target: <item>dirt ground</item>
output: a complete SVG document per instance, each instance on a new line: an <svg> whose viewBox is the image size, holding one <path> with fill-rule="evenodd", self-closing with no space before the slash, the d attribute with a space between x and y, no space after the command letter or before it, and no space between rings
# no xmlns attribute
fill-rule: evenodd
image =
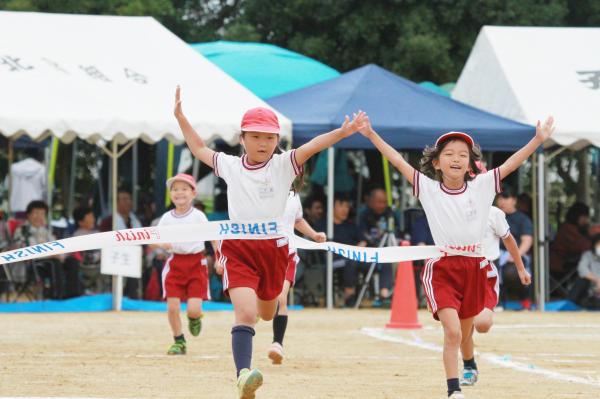
<svg viewBox="0 0 600 399"><path fill-rule="evenodd" d="M188 338L187 356L171 357L165 354L171 340L165 313L124 313L53 314L0 314L0 397L137 398L235 398L235 372L230 351L230 331L233 315L228 312L207 312L200 338ZM304 310L291 313L285 343L286 359L282 366L272 366L265 355L272 338L271 323L260 321L254 343L254 366L261 369L266 378L256 398L445 398L445 381L441 360L442 331L426 312L418 314L424 329L411 331L383 330L390 311L376 310ZM468 399L533 398L600 398L600 313L568 313L502 312L497 315L497 323L490 334L476 337L480 380L476 386L463 389Z"/></svg>

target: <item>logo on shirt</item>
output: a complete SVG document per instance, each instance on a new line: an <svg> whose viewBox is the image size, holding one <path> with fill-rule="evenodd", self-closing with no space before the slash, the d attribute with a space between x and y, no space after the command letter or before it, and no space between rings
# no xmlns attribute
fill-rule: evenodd
<svg viewBox="0 0 600 399"><path fill-rule="evenodd" d="M273 185L272 185L270 180L266 180L264 181L259 183L258 192L259 190L259 198L262 200L273 198L275 194L275 190Z"/></svg>
<svg viewBox="0 0 600 399"><path fill-rule="evenodd" d="M467 221L473 221L477 219L477 211L476 204L473 200L472 198L469 198L466 205L465 210L465 217Z"/></svg>

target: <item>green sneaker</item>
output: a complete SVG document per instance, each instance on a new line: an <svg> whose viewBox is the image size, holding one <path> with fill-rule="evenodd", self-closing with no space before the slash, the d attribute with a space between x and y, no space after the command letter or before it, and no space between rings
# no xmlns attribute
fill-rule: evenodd
<svg viewBox="0 0 600 399"><path fill-rule="evenodd" d="M202 315L198 318L192 318L188 317L188 327L191 334L191 335L196 337L200 334L202 327L202 321L203 315Z"/></svg>
<svg viewBox="0 0 600 399"><path fill-rule="evenodd" d="M185 355L186 353L186 342L184 341L179 340L177 341L171 345L167 353L169 355Z"/></svg>
<svg viewBox="0 0 600 399"><path fill-rule="evenodd" d="M262 385L263 381L263 377L261 372L257 369L242 369L239 374L237 384L239 399L254 399L256 390Z"/></svg>

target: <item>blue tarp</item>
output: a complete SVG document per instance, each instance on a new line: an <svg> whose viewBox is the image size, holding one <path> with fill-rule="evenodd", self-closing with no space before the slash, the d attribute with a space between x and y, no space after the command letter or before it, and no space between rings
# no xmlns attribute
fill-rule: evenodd
<svg viewBox="0 0 600 399"><path fill-rule="evenodd" d="M259 43L249 43L222 41L206 43L191 44L191 46L260 98L265 99L302 88L339 76L339 72L332 68L311 58L274 45Z"/></svg>
<svg viewBox="0 0 600 399"><path fill-rule="evenodd" d="M46 312L50 313L55 312L93 312L108 311L112 310L112 294L102 294L100 295L86 296L64 300L53 300L26 302L10 303L0 303L0 313L35 313ZM166 311L166 302L157 301L134 300L127 298L123 298L122 307L123 311ZM229 303L205 301L202 306L204 311L232 311L234 307ZM293 310L300 310L304 307L296 305L287 307ZM181 309L185 309L185 304L183 304Z"/></svg>
<svg viewBox="0 0 600 399"><path fill-rule="evenodd" d="M269 99L268 103L292 120L294 146L301 145L321 133L332 130L340 126L345 116L360 109L367 112L375 129L392 146L399 149L422 149L427 145L432 145L441 134L453 130L464 131L472 135L484 151L514 151L529 141L535 133L535 128L491 114L435 93L373 64L369 64L324 82L302 89ZM336 148L369 149L374 146L358 134L337 143Z"/></svg>

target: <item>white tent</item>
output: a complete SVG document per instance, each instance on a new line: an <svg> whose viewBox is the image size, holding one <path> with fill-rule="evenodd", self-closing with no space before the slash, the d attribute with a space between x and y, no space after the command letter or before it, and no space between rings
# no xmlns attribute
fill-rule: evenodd
<svg viewBox="0 0 600 399"><path fill-rule="evenodd" d="M565 148L579 149L591 144L600 147L600 28L497 27L485 26L481 30L452 94L453 98L485 110L528 124L534 124L550 115L555 116L557 128L549 145L556 144L564 146L553 155ZM548 193L547 176L547 164L553 153L547 158L543 152L534 157L535 174L534 195L538 192L536 203L538 245L536 249L537 258L538 298L540 309L544 310L548 278L546 274L548 264L547 197L544 193Z"/></svg>
<svg viewBox="0 0 600 399"><path fill-rule="evenodd" d="M98 143L112 159L113 210L116 206L117 159L138 139L153 143L164 138L176 143L183 143L183 137L173 114L175 86L181 84L184 113L206 142L219 138L231 144L238 143L240 119L247 109L258 106L269 106L194 50L152 18L8 12L0 11L0 133L12 139L24 134L38 140L52 134L66 143L78 138ZM279 114L281 137L291 141L291 121ZM113 288L115 309L120 309L122 279L115 278ZM110 150L102 144L106 141L113 141ZM113 224L117 218L113 211ZM128 143L122 149L117 146Z"/></svg>
<svg viewBox="0 0 600 399"><path fill-rule="evenodd" d="M557 129L553 137L555 143L577 149L590 144L600 147L600 28L495 27L486 25L480 32L473 48L452 94L455 99L488 111L531 125L550 114L557 120Z"/></svg>
<svg viewBox="0 0 600 399"><path fill-rule="evenodd" d="M207 141L220 138L231 144L236 143L242 114L250 107L269 106L195 51L152 18L7 12L0 12L0 132L8 138L26 133L35 139L50 133L65 142L70 142L76 137L92 141L117 139L120 143L139 138L150 143L166 138L177 143L184 141L172 112L176 85L181 84L184 109L191 123ZM279 114L283 137L291 138L291 122Z"/></svg>

